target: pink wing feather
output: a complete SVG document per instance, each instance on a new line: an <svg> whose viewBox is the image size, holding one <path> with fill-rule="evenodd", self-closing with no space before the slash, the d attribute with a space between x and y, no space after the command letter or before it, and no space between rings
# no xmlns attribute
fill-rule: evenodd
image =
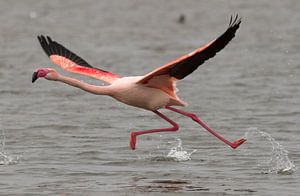
<svg viewBox="0 0 300 196"><path fill-rule="evenodd" d="M101 70L93 68L86 67L80 66L72 61L62 56L56 55L51 55L50 58L52 61L54 63L60 66L61 66L61 68L67 71L83 75L92 77L96 79L102 80L106 82L111 84L112 83L117 79L121 78L115 74Z"/></svg>
<svg viewBox="0 0 300 196"><path fill-rule="evenodd" d="M51 40L51 38L47 36L47 40L44 36L38 36L39 41L46 54L47 54L53 63L60 66L63 69L67 71L87 76L95 78L106 82L111 84L113 82L121 77L115 74L106 71L101 69L95 68L93 67L80 57L66 48L60 44L56 42Z"/></svg>

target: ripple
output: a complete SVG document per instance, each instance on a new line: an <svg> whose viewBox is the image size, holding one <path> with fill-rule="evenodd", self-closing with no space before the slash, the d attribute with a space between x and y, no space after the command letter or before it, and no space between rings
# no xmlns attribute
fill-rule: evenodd
<svg viewBox="0 0 300 196"><path fill-rule="evenodd" d="M153 180L152 183L156 183L167 184L189 184L189 182L188 181L180 180L173 180L168 179L164 180Z"/></svg>
<svg viewBox="0 0 300 196"><path fill-rule="evenodd" d="M235 189L232 191L239 192L246 192L250 193L257 192L257 191L250 189Z"/></svg>

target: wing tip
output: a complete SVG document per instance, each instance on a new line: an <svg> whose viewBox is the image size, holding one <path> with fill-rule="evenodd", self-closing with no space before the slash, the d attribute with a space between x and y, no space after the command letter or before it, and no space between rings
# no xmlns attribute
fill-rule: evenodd
<svg viewBox="0 0 300 196"><path fill-rule="evenodd" d="M48 41L45 37L44 35L38 35L37 38L40 44L44 51L47 55L49 58L50 54L51 56L53 52L52 51Z"/></svg>
<svg viewBox="0 0 300 196"><path fill-rule="evenodd" d="M109 75L110 74L112 79L107 80L103 80L109 83L111 83L116 79L121 77L112 73L92 66L83 59L68 49L64 47L64 46L57 42L52 40L50 36L41 34L36 36L42 48L47 55L47 56L51 58L52 55L57 55L66 58L71 61L80 66L81 66L94 69L102 72Z"/></svg>
<svg viewBox="0 0 300 196"><path fill-rule="evenodd" d="M229 25L228 29L229 28L239 27L239 26L241 22L242 18L243 17L239 16L239 14L234 14L236 15L231 15Z"/></svg>
<svg viewBox="0 0 300 196"><path fill-rule="evenodd" d="M236 32L239 27L242 18L237 13L236 15L232 15L230 18L229 25L226 31L220 36L216 39L212 41L204 47L195 50L197 51L192 55L188 55L189 58L194 55L196 56L189 61L185 60L186 62L181 64L177 62L173 66L169 74L179 80L183 79L184 78L193 72L203 63L210 58L214 56L228 44L232 39L235 35ZM188 65L186 64L190 63L190 69L188 66L184 67L184 65ZM199 54L198 56L195 55Z"/></svg>
<svg viewBox="0 0 300 196"><path fill-rule="evenodd" d="M52 55L58 55L66 58L74 62L79 65L83 66L84 67L95 68L92 66L83 59L76 54L57 42L52 40L50 36L46 35L38 35L37 37L40 44L44 51L47 55L49 57ZM99 70L103 71L100 69L99 69Z"/></svg>

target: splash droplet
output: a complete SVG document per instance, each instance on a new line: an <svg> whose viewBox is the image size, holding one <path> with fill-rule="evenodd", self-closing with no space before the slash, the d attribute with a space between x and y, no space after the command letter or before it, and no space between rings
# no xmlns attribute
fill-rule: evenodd
<svg viewBox="0 0 300 196"><path fill-rule="evenodd" d="M179 162L182 161L186 161L191 160L191 155L195 152L197 151L195 150L191 151L193 152L188 153L188 152L183 150L182 143L182 142L180 138L177 138L177 145L171 148L167 156L168 158L172 158L174 160Z"/></svg>
<svg viewBox="0 0 300 196"><path fill-rule="evenodd" d="M269 134L258 129L254 127L251 128L247 129L245 136L247 140L247 142L252 142L256 140L255 136L259 136L259 137L267 140L271 146L271 151L265 162L261 161L263 160L258 160L260 161L259 166L267 169L265 169L264 173L289 174L293 173L297 170L293 162L289 159L288 155L288 151L278 142ZM264 157L263 155L264 151L260 151L262 152L256 152L258 158L259 157Z"/></svg>
<svg viewBox="0 0 300 196"><path fill-rule="evenodd" d="M0 137L2 137L1 142L0 159L0 165L8 165L17 164L19 162L20 158L20 156L17 156L11 155L8 153L4 151L6 137L5 134L4 129L0 129L2 130L2 135Z"/></svg>

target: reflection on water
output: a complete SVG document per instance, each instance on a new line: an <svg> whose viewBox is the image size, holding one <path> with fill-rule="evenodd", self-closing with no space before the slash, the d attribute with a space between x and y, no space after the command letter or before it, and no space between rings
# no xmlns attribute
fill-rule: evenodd
<svg viewBox="0 0 300 196"><path fill-rule="evenodd" d="M197 192L202 191L206 192L210 190L211 189L202 186L198 186L194 185L193 184L190 180L176 179L166 179L154 180L150 180L146 178L133 178L131 184L131 189L135 192L158 192L169 193L186 191L187 192Z"/></svg>

